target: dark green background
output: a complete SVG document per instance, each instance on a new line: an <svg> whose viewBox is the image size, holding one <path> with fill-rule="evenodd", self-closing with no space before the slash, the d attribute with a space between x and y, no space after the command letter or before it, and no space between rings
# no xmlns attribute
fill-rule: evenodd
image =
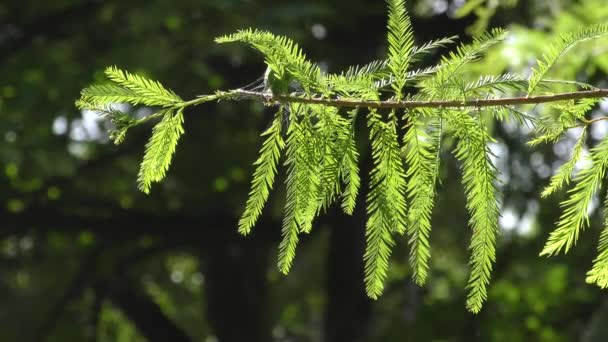
<svg viewBox="0 0 608 342"><path fill-rule="evenodd" d="M185 130L167 179L146 196L136 190L136 175L151 125L133 129L122 146L109 144L102 122L92 113L81 113L72 105L83 87L103 79L103 68L113 65L157 79L184 98L245 85L264 74L263 57L241 45L213 45L213 37L251 26L290 36L330 72L384 57L385 11L384 1L343 0L327 1L161 1L82 0L0 2L0 334L0 341L339 341L602 341L607 339L608 303L605 292L584 282L586 271L590 268L601 226L601 209L593 210L591 227L571 254L546 260L537 256L560 213L557 204L564 194L540 202L540 190L571 144L556 148L544 146L535 151L525 146L529 131L507 124L492 124L503 182L503 217L522 219L501 233L488 303L477 317L465 311L469 230L457 165L446 144L431 239L433 256L429 283L422 288L411 283L405 238L398 238L384 296L374 303L365 297L362 280L362 258L365 215L362 200L354 217L347 217L334 208L316 222L314 232L302 240L291 275L285 277L276 272L275 263L284 191L278 185L267 210L251 237L237 236L236 225L248 192L251 167L261 141L259 134L268 124L272 110L248 101L204 105L186 110ZM408 1L418 42L456 34L466 41L482 28L500 26L513 29L514 37L472 68L471 73L498 73L508 70L525 74L553 35L587 24L608 22L608 9L603 0L557 1L468 1L479 6L476 13L455 12L464 1ZM581 46L554 70L556 76L605 86L608 63L606 40ZM369 170L369 155L364 122L359 129L362 169ZM598 126L588 141L591 146L607 131ZM312 27L325 29L326 37L315 38ZM148 114L147 109L128 108L135 116ZM605 115L606 107L597 109L594 115ZM427 63L437 62L438 56L429 56Z"/></svg>

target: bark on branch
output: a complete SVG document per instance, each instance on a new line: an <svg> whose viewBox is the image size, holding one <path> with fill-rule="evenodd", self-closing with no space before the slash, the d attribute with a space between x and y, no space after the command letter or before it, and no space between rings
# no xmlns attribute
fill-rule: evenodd
<svg viewBox="0 0 608 342"><path fill-rule="evenodd" d="M497 107L532 104L537 104L591 98L601 98L608 97L608 89L600 89L544 95L482 99L456 100L421 101L412 100L400 101L374 101L340 98L303 97L291 95L276 95L266 92L257 92L237 89L232 91L218 92L214 95L208 96L202 96L194 100L185 103L185 105L194 105L213 100L218 100L231 99L235 100L246 99L254 99L269 103L301 103L323 105L337 107L357 108L355 107L368 108L387 109L442 108L474 108Z"/></svg>

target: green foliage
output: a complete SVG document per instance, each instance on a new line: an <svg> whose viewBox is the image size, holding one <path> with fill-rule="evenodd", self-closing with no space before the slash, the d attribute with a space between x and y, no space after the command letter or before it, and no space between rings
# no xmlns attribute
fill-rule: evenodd
<svg viewBox="0 0 608 342"><path fill-rule="evenodd" d="M154 126L152 136L146 145L146 149L138 176L139 189L145 193L149 193L152 183L161 181L165 176L166 172L171 164L171 160L180 137L184 133L183 126L183 109L181 108L175 111L169 110L165 112L161 121Z"/></svg>
<svg viewBox="0 0 608 342"><path fill-rule="evenodd" d="M547 46L546 51L543 56L542 60L538 60L538 64L537 68L534 68L529 80L528 94L532 94L537 87L539 83L546 75L550 69L554 66L558 59L571 49L577 44L581 42L602 37L608 35L608 25L602 24L589 27L582 28L576 32L560 36L555 42Z"/></svg>
<svg viewBox="0 0 608 342"><path fill-rule="evenodd" d="M402 98L402 91L405 85L406 80L406 74L408 70L414 41L413 33L410 20L406 10L404 0L388 0L388 66L394 78L392 86L398 101Z"/></svg>
<svg viewBox="0 0 608 342"><path fill-rule="evenodd" d="M528 80L511 73L470 77L470 66L490 48L506 39L507 31L498 29L479 35L470 44L463 44L442 58L439 64L416 69L411 67L427 54L454 42L455 36L416 45L410 20L403 0L388 0L388 57L362 66L351 67L342 73L326 74L290 39L265 31L249 29L215 39L217 43L240 42L250 45L264 56L267 67L265 91L258 93L239 90L216 93L185 102L158 82L111 67L105 71L112 84L94 85L83 90L77 105L80 109L95 110L115 125L110 137L117 143L123 141L128 129L159 117L148 143L139 174L139 188L148 194L152 183L164 179L183 129L183 114L186 107L214 100L258 99L280 107L269 127L261 136L265 138L256 161L248 200L239 222L239 233L248 235L259 218L273 188L282 153L285 148L286 190L281 241L278 248L278 269L286 275L293 264L300 235L310 233L316 217L338 201L346 214L353 214L361 182L354 126L359 112L366 114L373 165L366 197L367 215L364 266L366 292L372 298L377 298L383 293L395 237L407 234L412 277L417 284L424 284L429 276L431 223L444 139L449 138L455 157L460 163L472 237L467 307L472 312L479 312L488 295L487 289L496 255L496 240L500 207L496 170L489 145L493 140L485 116L534 126L537 137L528 144L535 146L542 142L556 142L570 127L584 127L571 158L560 168L542 195L547 196L568 183L585 146L587 127L593 123L585 117L600 101L595 98L569 100L542 106L540 120L522 112L518 106L501 104L487 110L465 108L464 100L496 100L505 95L531 94L541 86L549 94L556 86L587 89L594 87L578 82L546 79L548 72L562 55L579 42L607 35L608 25L599 25L562 36L547 51ZM587 224L589 204L604 178L608 160L608 140L604 139L591 153L589 165L575 176L576 184L562 203L564 213L541 254L552 255L571 248ZM586 280L608 287L608 232L606 227L600 239L599 254ZM116 109L116 103L160 107L155 114L138 119ZM419 108L399 109L402 100L428 104ZM361 104L346 113L340 110L341 101ZM388 111L380 110L371 105L387 99ZM429 105L435 101L453 101L449 108ZM294 83L303 91L292 91Z"/></svg>
<svg viewBox="0 0 608 342"><path fill-rule="evenodd" d="M410 263L412 267L413 278L416 283L421 285L425 283L428 275L428 263L430 256L430 245L429 238L431 227L431 216L434 203L435 188L438 175L439 161L438 155L440 148L442 129L442 118L426 120L420 117L424 112L418 113L414 112L409 114L409 128L404 137L404 146L406 150L407 176L409 180L407 186L407 194L410 201L408 236L408 240L410 247Z"/></svg>
<svg viewBox="0 0 608 342"><path fill-rule="evenodd" d="M234 34L217 38L215 42L220 43L241 42L249 44L263 54L267 65L273 72L276 79L271 86L280 93L286 92L289 84L292 80L298 81L308 93L319 90L321 74L320 68L315 64L308 61L301 48L290 39L282 36L276 36L269 32L265 31L248 29L239 31Z"/></svg>
<svg viewBox="0 0 608 342"><path fill-rule="evenodd" d="M587 273L587 277L586 279L587 283L593 283L604 289L608 288L608 198L604 204L604 228L602 231L599 242L598 251L598 255L594 261L592 269Z"/></svg>
<svg viewBox="0 0 608 342"><path fill-rule="evenodd" d="M171 91L166 89L158 82L147 79L141 76L128 73L115 67L108 67L105 71L106 76L112 81L123 88L123 91L130 91L139 99L132 102L128 96L121 99L120 97L103 99L103 95L97 94L97 101L105 103L112 102L126 102L134 105L143 104L151 106L156 106L171 107L182 102L181 98ZM116 90L117 86L109 87L109 94ZM83 100L87 100L86 92ZM96 97L90 95L91 99Z"/></svg>
<svg viewBox="0 0 608 342"><path fill-rule="evenodd" d="M305 112L307 110L306 106L297 106L291 114L291 123L288 130L286 160L284 164L288 167L286 185L286 197L282 233L283 238L279 246L278 268L282 273L287 274L292 264L298 240L298 233L309 233L312 227L312 222L316 213L317 196L320 183L319 166L316 160L317 154L311 123ZM300 110L304 111L302 122L298 122L298 115Z"/></svg>
<svg viewBox="0 0 608 342"><path fill-rule="evenodd" d="M368 295L373 298L377 298L382 292L388 266L388 261L393 243L391 233L403 234L406 230L407 215L406 204L406 180L395 125L393 121L386 122L382 121L378 113L372 110L368 118L368 124L370 128L370 138L372 146L372 155L374 162L374 167L370 174L370 188L367 198L367 205L368 219L366 228L367 246L364 257L365 261L365 282Z"/></svg>
<svg viewBox="0 0 608 342"><path fill-rule="evenodd" d="M250 234L249 233L259 217L272 189L277 171L277 166L284 144L281 134L281 117L282 111L279 111L275 117L271 125L262 135L266 138L260 151L258 160L253 164L257 166L254 172L251 188L244 213L239 221L239 232L244 235Z"/></svg>
<svg viewBox="0 0 608 342"><path fill-rule="evenodd" d="M473 42L469 44L459 46L455 51L450 52L448 56L442 58L442 60L435 75L426 80L422 81L420 85L422 93L430 98L450 98L449 93L455 89L463 89L459 80L462 72L465 65L477 59L487 49L505 39L507 31L500 29L495 29L490 32L475 38Z"/></svg>
<svg viewBox="0 0 608 342"><path fill-rule="evenodd" d="M581 158L587 136L585 128L577 140L576 144L575 144L571 158L558 169L556 173L551 179L550 183L543 191L541 195L543 197L547 197L557 191L565 185L568 185L571 179L571 176L577 163Z"/></svg>
<svg viewBox="0 0 608 342"><path fill-rule="evenodd" d="M491 154L488 145L490 137L479 115L471 116L467 111L456 111L449 113L446 117L450 125L454 128L456 136L460 139L455 151L456 157L462 161L463 183L467 200L467 207L471 215L470 224L473 230L471 241L471 273L468 284L470 290L467 302L467 308L473 312L479 312L487 296L486 288L490 280L490 275L495 258L495 242L498 229L498 222L499 208L496 196L497 190L495 186L497 171L490 158Z"/></svg>
<svg viewBox="0 0 608 342"><path fill-rule="evenodd" d="M341 174L345 187L342 197L342 203L341 203L343 210L346 214L352 215L355 209L357 197L361 181L359 173L358 160L359 154L356 146L354 125L356 117L357 110L352 110L350 120L351 120L350 131L346 143L344 155L344 162L342 166Z"/></svg>
<svg viewBox="0 0 608 342"><path fill-rule="evenodd" d="M557 225L557 229L551 234L541 254L542 255L553 255L559 253L563 248L567 253L578 239L580 232L585 229L588 224L588 215L589 205L593 197L600 188L602 180L603 180L608 166L608 138L592 149L588 159L589 163L587 167L577 174L575 178L576 184L569 192L570 197L561 203L564 210Z"/></svg>
<svg viewBox="0 0 608 342"><path fill-rule="evenodd" d="M557 103L550 106L551 110L544 113L540 119L540 124L536 126L537 137L527 143L531 146L535 146L542 143L549 142L556 142L563 134L567 130L574 127L580 122L587 122L584 118L585 114L589 112L597 103L598 99L582 99L577 102L573 101L569 101L563 104Z"/></svg>

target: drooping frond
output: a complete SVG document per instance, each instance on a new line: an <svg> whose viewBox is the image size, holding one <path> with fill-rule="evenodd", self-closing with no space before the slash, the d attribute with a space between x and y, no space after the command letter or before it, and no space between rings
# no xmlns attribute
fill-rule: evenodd
<svg viewBox="0 0 608 342"><path fill-rule="evenodd" d="M281 134L281 119L283 108L281 108L275 117L271 125L262 135L266 138L260 151L258 159L254 163L255 167L251 188L245 209L239 221L239 232L245 235L249 234L260 215L272 189L277 171L277 166L284 144Z"/></svg>
<svg viewBox="0 0 608 342"><path fill-rule="evenodd" d="M588 215L589 205L593 197L600 188L602 180L603 180L608 166L608 139L604 139L601 143L591 150L589 158L589 166L579 172L575 177L576 185L568 191L569 198L562 202L563 212L555 230L550 235L541 254L549 256L559 253L563 248L566 253L575 244L581 231L585 229L588 224Z"/></svg>
<svg viewBox="0 0 608 342"><path fill-rule="evenodd" d="M138 185L139 189L147 194L150 190L152 183L161 181L164 177L169 167L179 139L183 133L183 108L180 108L175 111L170 109L165 112L162 120L154 126L152 136L146 145L146 149L143 160L141 164L138 176Z"/></svg>
<svg viewBox="0 0 608 342"><path fill-rule="evenodd" d="M496 177L497 171L490 158L491 153L487 144L491 139L479 116L472 118L467 111L452 111L446 116L459 140L455 152L456 156L462 163L462 180L465 190L467 205L471 217L469 222L473 230L470 249L471 253L470 265L471 271L467 287L469 291L467 302L467 308L474 313L479 312L487 296L487 286L490 280L492 267L495 260L495 242L498 229L498 220L499 212L497 200Z"/></svg>
<svg viewBox="0 0 608 342"><path fill-rule="evenodd" d="M159 82L148 79L140 75L132 74L115 67L108 67L105 71L106 76L111 80L124 88L122 94L117 87L108 85L104 86L96 86L92 89L89 89L84 95L98 103L103 99L105 90L107 99L115 98L119 102L128 102L136 105L140 104L169 107L174 106L183 100L172 91L165 88Z"/></svg>
<svg viewBox="0 0 608 342"><path fill-rule="evenodd" d="M430 257L430 249L429 238L431 227L431 216L434 203L435 188L439 163L437 156L441 139L441 131L440 118L432 118L425 120L414 112L409 114L409 128L404 137L404 146L406 153L407 173L408 180L407 187L407 194L410 201L410 207L408 215L408 240L410 248L410 264L412 268L414 281L421 285L425 283L428 273L428 261Z"/></svg>
<svg viewBox="0 0 608 342"><path fill-rule="evenodd" d="M353 214L356 205L356 201L360 186L361 181L359 173L358 160L359 155L356 144L355 135L355 122L357 111L356 109L349 112L350 116L350 133L348 137L341 174L345 187L342 196L342 201L341 205L344 212L349 215Z"/></svg>
<svg viewBox="0 0 608 342"><path fill-rule="evenodd" d="M287 274L292 265L298 240L298 234L311 232L313 218L317 215L318 191L320 185L319 166L317 162L318 157L314 135L307 113L307 106L296 105L292 108L290 124L288 129L286 145L287 145L285 166L287 166L286 193L285 212L283 221L282 240L279 246L278 267L282 273ZM303 116L299 117L301 112Z"/></svg>
<svg viewBox="0 0 608 342"><path fill-rule="evenodd" d="M587 273L586 282L590 284L595 284L601 288L605 289L608 288L608 195L604 203L604 227L600 236L598 248L598 255L593 262L593 266Z"/></svg>
<svg viewBox="0 0 608 342"><path fill-rule="evenodd" d="M599 24L593 26L582 28L575 32L562 35L553 43L546 47L546 51L543 55L543 58L538 60L538 64L536 68L533 68L532 73L529 79L528 94L532 94L540 82L547 74L550 69L554 66L558 59L570 50L578 43L602 37L608 35L608 24Z"/></svg>
<svg viewBox="0 0 608 342"><path fill-rule="evenodd" d="M316 109L314 110L318 115L318 121L315 126L318 136L318 142L317 146L320 150L320 184L318 194L317 212L321 210L326 210L337 198L340 193L341 185L342 172L345 167L344 163L347 156L351 131L349 123L347 119L339 115L337 108L331 108L315 106L309 106Z"/></svg>
<svg viewBox="0 0 608 342"><path fill-rule="evenodd" d="M388 34L387 38L388 42L388 66L395 80L392 85L395 95L398 100L402 98L402 91L406 81L406 72L408 71L414 40L411 22L407 13L404 0L387 0L388 4Z"/></svg>
<svg viewBox="0 0 608 342"><path fill-rule="evenodd" d="M278 80L286 87L290 82L292 77L300 83L307 92L313 92L322 84L320 68L315 64L307 60L306 56L300 47L290 39L283 36L277 36L267 31L247 29L248 30L241 30L233 34L215 38L216 43L243 42L249 44L264 55L268 66L274 73Z"/></svg>
<svg viewBox="0 0 608 342"><path fill-rule="evenodd" d="M577 141L574 147L572 155L570 159L562 165L560 166L555 175L551 178L550 184L545 188L541 194L541 197L545 198L562 188L562 186L570 184L569 183L576 164L581 157L583 152L587 135L586 132L586 126L577 140Z"/></svg>
<svg viewBox="0 0 608 342"><path fill-rule="evenodd" d="M372 298L376 298L382 293L388 267L388 263L393 243L392 232L404 233L406 228L406 187L405 176L394 121L383 122L377 112L373 111L369 115L368 120L374 165L373 169L370 175L370 188L367 198L368 221L366 227L366 236L367 244L364 257L365 263L365 280L367 294Z"/></svg>

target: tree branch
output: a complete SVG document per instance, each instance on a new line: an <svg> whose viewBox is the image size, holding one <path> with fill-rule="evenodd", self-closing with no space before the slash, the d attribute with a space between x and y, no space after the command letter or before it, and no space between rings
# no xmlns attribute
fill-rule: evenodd
<svg viewBox="0 0 608 342"><path fill-rule="evenodd" d="M213 95L209 95L201 96L194 100L183 103L183 106L195 105L214 100L230 100L253 99L262 101L266 103L301 103L323 105L335 107L341 107L354 108L358 107L384 109L392 109L399 108L403 109L426 108L460 108L469 107L473 108L492 107L532 104L537 104L589 98L601 98L608 97L608 89L602 89L533 96L484 99L456 100L426 101L406 100L408 101L372 101L340 98L304 97L289 95L274 95L268 92L257 92L237 89L228 91L220 91Z"/></svg>

